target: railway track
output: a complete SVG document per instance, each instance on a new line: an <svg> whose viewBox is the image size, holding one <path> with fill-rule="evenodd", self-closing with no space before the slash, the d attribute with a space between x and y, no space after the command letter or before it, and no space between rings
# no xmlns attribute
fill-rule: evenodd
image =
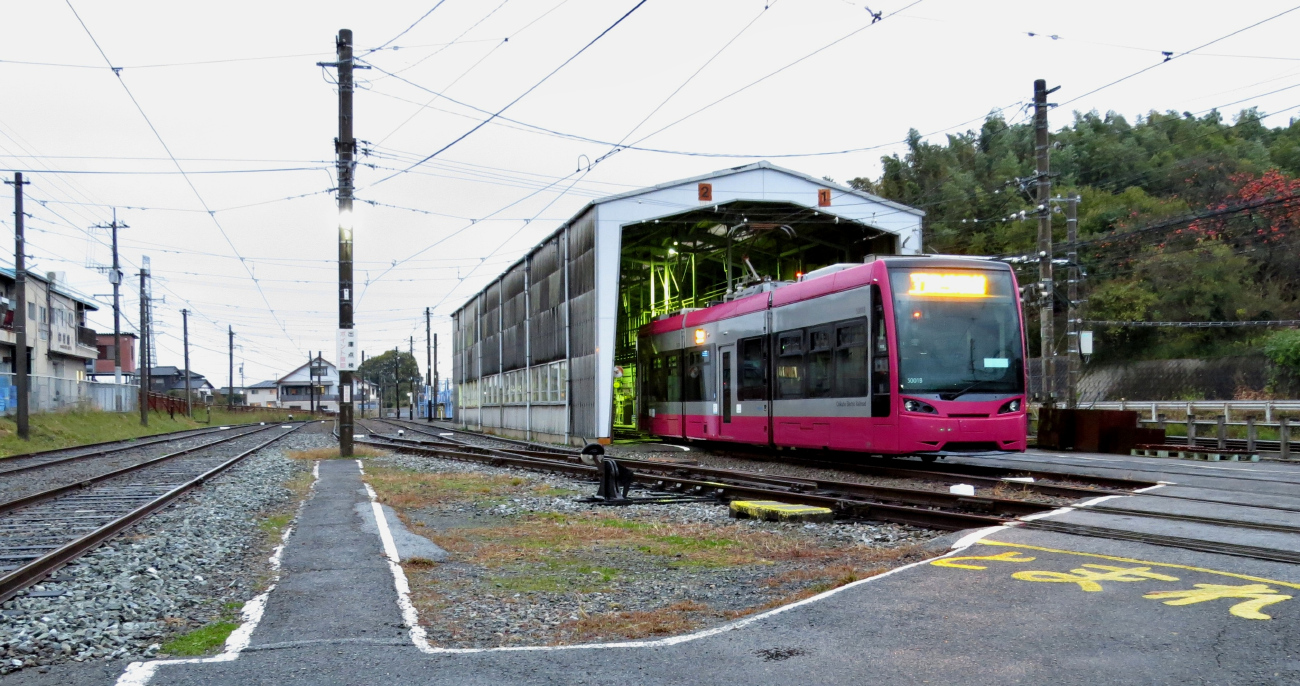
<svg viewBox="0 0 1300 686"><path fill-rule="evenodd" d="M868 509L865 518L937 528L951 528L945 524L962 522L962 515L975 514L986 519L960 528L1009 522L1011 518L1044 511L1050 507L1008 499L963 497L929 491L879 487L833 481L779 477L747 472L619 458L618 462L636 471L642 483L656 489L690 489L694 493L766 497L829 507L846 516L863 516L860 507L876 508L875 517ZM385 424L426 436L422 439L384 438L399 450L497 464L511 464L510 458L489 456L494 453L541 461L544 468L553 464L558 454L571 465L557 471L594 476L595 469L577 463L572 451L534 450L536 444L440 427L434 430L380 419ZM1300 563L1300 552L1040 519L1016 522L1025 528L1129 541L1265 560ZM866 466L859 473L896 477L981 483L989 487L1003 482L995 476L1011 471L1064 480L1075 480L1075 475L1027 470L1007 470L991 467L947 464L918 469ZM1300 534L1300 526L1122 508L1098 504L1079 508L1082 512L1209 525L1225 528ZM1128 490L1079 488L1034 483L1042 492L1079 498L1134 494ZM1151 492L1141 496L1145 497L1223 504L1236 504L1207 498ZM1121 484L1131 487L1148 487L1155 483L1102 477L1078 477L1106 485ZM829 461L801 460L799 464L858 472L860 465L843 465ZM453 437L462 433L480 443L501 443L511 447L504 449L482 448ZM1294 513L1295 509L1274 506L1251 506ZM901 511L887 509L899 505L912 508ZM466 449L483 453L465 455Z"/></svg>
<svg viewBox="0 0 1300 686"><path fill-rule="evenodd" d="M637 483L661 493L712 496L720 498L778 498L784 501L830 508L842 517L881 521L948 530L957 530L1002 524L1010 521L1008 517L1045 511L1051 506L999 498L978 498L924 490L880 487L859 484L766 476L748 472L634 460L618 459L619 464L632 469ZM560 473L595 479L598 469L580 462L577 453L493 448L476 446L431 432L416 431L431 440L383 436L372 431L370 437L359 442L408 453ZM408 426L385 422L409 430L415 430Z"/></svg>
<svg viewBox="0 0 1300 686"><path fill-rule="evenodd" d="M886 464L873 464L827 460L801 457L793 453L784 453L771 457L756 454L742 453L734 456L739 458L855 473L867 476L899 478L991 488L1010 485L1018 489L1054 497L1081 498L1124 493L1133 490L1154 486L1157 482L1080 475L1024 469L1014 469L969 465L890 461ZM449 433L466 435L476 439L517 445L569 454L578 454L574 451L538 444L442 427L436 430L387 420L370 420L384 422L420 433ZM1007 478L1032 477L1034 483L1008 482ZM1058 483L1039 483L1043 481Z"/></svg>
<svg viewBox="0 0 1300 686"><path fill-rule="evenodd" d="M0 504L0 601L4 601L186 493L258 451L306 426L298 422L296 426L272 425L232 435L30 495ZM267 432L273 434L267 440L247 440Z"/></svg>
<svg viewBox="0 0 1300 686"><path fill-rule="evenodd" d="M1128 541L1189 550L1295 564L1300 564L1300 552L1207 540L1131 531L1127 530L1040 519L1021 523L1024 528L1115 540ZM1167 516L1163 518L1198 521L1205 518Z"/></svg>
<svg viewBox="0 0 1300 686"><path fill-rule="evenodd" d="M0 459L0 477L37 470L87 459L107 456L135 450L140 450L152 446L233 430L237 431L247 427L225 427L207 428L167 434L153 440L140 440L112 441L61 449L16 455Z"/></svg>

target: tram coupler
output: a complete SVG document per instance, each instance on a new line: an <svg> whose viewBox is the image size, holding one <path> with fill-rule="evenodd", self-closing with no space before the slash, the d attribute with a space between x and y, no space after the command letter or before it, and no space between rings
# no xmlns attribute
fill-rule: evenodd
<svg viewBox="0 0 1300 686"><path fill-rule="evenodd" d="M605 456L603 445L592 443L584 447L581 452L581 461L597 467L599 471L599 484L597 492L593 500L605 504L628 504L632 502L627 496L634 479L632 470L619 464L613 459Z"/></svg>

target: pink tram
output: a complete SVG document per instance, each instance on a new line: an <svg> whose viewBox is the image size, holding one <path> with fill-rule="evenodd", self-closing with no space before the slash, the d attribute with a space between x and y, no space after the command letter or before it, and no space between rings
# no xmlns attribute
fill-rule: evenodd
<svg viewBox="0 0 1300 686"><path fill-rule="evenodd" d="M664 437L880 454L916 454L929 461L945 454L1026 450L1024 335L1017 283L1008 264L957 257L890 256L817 270L792 283L765 282L749 287L727 302L663 318L641 327L638 340L639 425L645 432Z"/></svg>

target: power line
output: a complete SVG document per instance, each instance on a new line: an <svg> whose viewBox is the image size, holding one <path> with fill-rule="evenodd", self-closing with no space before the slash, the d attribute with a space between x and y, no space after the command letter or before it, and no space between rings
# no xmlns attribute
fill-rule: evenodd
<svg viewBox="0 0 1300 686"><path fill-rule="evenodd" d="M1161 61L1086 92L1060 104L1062 107L1069 104L1147 72L1172 61L1196 52L1204 48L1246 31L1283 16L1300 8L1300 6L1296 6L1250 25L1236 30L1193 48L1187 51L1167 56Z"/></svg>
<svg viewBox="0 0 1300 686"><path fill-rule="evenodd" d="M640 138L635 142L639 143L700 113L772 77L777 75L822 52L866 30L880 22L882 18L880 14L872 14L872 21L811 52L760 78L747 84L672 122ZM902 8L891 13L883 18L891 18L916 6L925 0L915 0Z"/></svg>
<svg viewBox="0 0 1300 686"><path fill-rule="evenodd" d="M222 236L243 265L249 276L253 281L267 308L278 323L279 319L252 271L247 265L214 212L209 206L170 149L129 88L121 77L120 69L112 66L112 62L104 52L85 23L77 13L70 0L64 0L110 68L134 105L182 176ZM292 339L284 325L280 322L280 327L287 338Z"/></svg>
<svg viewBox="0 0 1300 686"><path fill-rule="evenodd" d="M1268 320L1246 321L1128 321L1106 320L1086 320L1082 323L1100 326L1135 327L1193 328L1228 328L1251 327L1295 327L1300 326L1300 320Z"/></svg>
<svg viewBox="0 0 1300 686"><path fill-rule="evenodd" d="M490 116L476 125L466 132L433 153L403 170L389 175L367 186L372 187L389 180L403 173L408 172L445 151L474 133L539 87L624 21L628 17L649 0L639 0L635 5L599 34L553 70L522 93Z"/></svg>
<svg viewBox="0 0 1300 686"><path fill-rule="evenodd" d="M38 170L42 173L53 174L82 175L186 175L195 174L199 175L228 174L267 173L313 171L329 170L326 166L314 167L279 168L259 169L169 171L137 171L115 170ZM0 169L4 172L12 172L21 171L25 172L34 171L29 168L18 169Z"/></svg>
<svg viewBox="0 0 1300 686"><path fill-rule="evenodd" d="M384 49L413 29L426 18L442 5L447 0L439 0L436 4L417 19L411 24L395 36L379 46L375 48L368 50L366 54L372 53Z"/></svg>

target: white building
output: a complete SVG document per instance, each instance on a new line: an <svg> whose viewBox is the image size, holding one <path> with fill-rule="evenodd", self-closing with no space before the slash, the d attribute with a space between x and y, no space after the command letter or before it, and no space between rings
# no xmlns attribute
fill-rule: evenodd
<svg viewBox="0 0 1300 686"><path fill-rule="evenodd" d="M305 364L290 372L274 382L262 382L249 388L249 404L270 407L307 410L314 406L318 410L331 413L337 412L339 405L339 372L336 365L319 356L309 364ZM364 389L368 398L375 398L376 389L374 385L362 381L354 376L353 383L353 401L359 409ZM260 392L265 384L275 385L277 405L263 404L271 401L270 394L255 396L254 391Z"/></svg>
<svg viewBox="0 0 1300 686"><path fill-rule="evenodd" d="M251 406L262 407L279 407L279 393L277 381L271 380L267 380L249 386L246 390L246 404Z"/></svg>

